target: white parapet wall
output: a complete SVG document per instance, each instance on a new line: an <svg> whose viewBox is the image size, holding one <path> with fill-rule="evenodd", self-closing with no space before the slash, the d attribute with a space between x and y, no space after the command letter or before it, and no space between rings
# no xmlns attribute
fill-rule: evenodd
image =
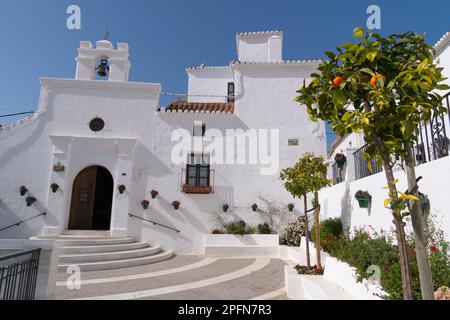
<svg viewBox="0 0 450 320"><path fill-rule="evenodd" d="M207 257L222 258L256 258L260 257L265 258L280 258L279 234L269 235L261 235L257 234L253 235L244 235L218 234L216 235L208 235L206 241L205 254Z"/></svg>
<svg viewBox="0 0 450 320"><path fill-rule="evenodd" d="M35 300L50 300L54 299L56 284L56 280L58 260L58 255L59 247L54 240L10 239L0 239L0 249L4 249L9 250L13 249L22 250L29 250L41 248L38 272L36 283Z"/></svg>

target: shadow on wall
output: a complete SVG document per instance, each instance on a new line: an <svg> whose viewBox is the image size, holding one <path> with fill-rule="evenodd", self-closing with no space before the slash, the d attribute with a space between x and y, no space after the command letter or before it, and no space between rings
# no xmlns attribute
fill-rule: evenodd
<svg viewBox="0 0 450 320"><path fill-rule="evenodd" d="M140 168L145 168L147 176L158 177L162 177L173 174L173 171L165 164L153 153L144 145L141 142L136 148L134 152L134 159L136 159L135 167Z"/></svg>
<svg viewBox="0 0 450 320"><path fill-rule="evenodd" d="M350 193L350 183L346 181L346 186L344 194L341 200L341 220L343 225L343 229L348 232L350 231L351 227L352 209L353 211L352 201Z"/></svg>
<svg viewBox="0 0 450 320"><path fill-rule="evenodd" d="M25 217L20 217L8 206L4 203L0 201L0 223L1 221L0 229L7 227L20 222L24 220L32 218L46 212L48 215L38 217L27 222L0 232L0 238L15 238L19 235L27 235L26 237L37 236L42 230L43 225L58 225L58 221L52 213L39 201L35 202L32 207L27 208L29 212ZM17 232L17 228L21 228L21 232ZM37 226L35 227L29 227L31 226Z"/></svg>

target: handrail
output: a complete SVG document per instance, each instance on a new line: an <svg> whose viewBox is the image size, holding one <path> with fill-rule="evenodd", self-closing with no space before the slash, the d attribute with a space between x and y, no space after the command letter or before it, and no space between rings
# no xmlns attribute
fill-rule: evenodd
<svg viewBox="0 0 450 320"><path fill-rule="evenodd" d="M19 222L3 228L1 230L0 228L0 232L1 232L5 230L9 229L13 227L18 226L21 224L31 220L37 218L41 216L45 216L47 213L45 212L43 213L42 213L33 217L23 220Z"/></svg>
<svg viewBox="0 0 450 320"><path fill-rule="evenodd" d="M170 227L160 223L144 218L134 215L130 213L129 212L129 216L132 217L145 221L152 223L154 225L166 228L178 232L176 233L181 233L181 231L175 228Z"/></svg>
<svg viewBox="0 0 450 320"><path fill-rule="evenodd" d="M29 114L36 113L33 111L28 111L26 112L13 113L11 114L0 115L0 118L6 117L10 117L20 115Z"/></svg>
<svg viewBox="0 0 450 320"><path fill-rule="evenodd" d="M37 248L35 249L23 250L13 253L2 256L0 256L0 261L2 261L14 258L21 256L24 256L30 254L36 253L40 253L41 252L41 248Z"/></svg>

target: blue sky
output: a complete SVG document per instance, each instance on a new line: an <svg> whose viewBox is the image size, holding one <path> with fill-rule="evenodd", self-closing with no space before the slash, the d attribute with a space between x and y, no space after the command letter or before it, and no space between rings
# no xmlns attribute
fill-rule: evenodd
<svg viewBox="0 0 450 320"><path fill-rule="evenodd" d="M323 52L351 39L351 31L357 26L365 26L367 17L366 10L370 4L380 5L382 12L382 35L411 31L426 34L427 41L433 45L445 32L450 31L448 15L450 11L450 0L416 1L368 1L362 0L346 1L258 0L130 0L126 1L86 0L79 1L51 0L0 0L0 39L1 43L0 58L0 114L36 109L39 95L38 76L74 78L76 49L80 40L96 41L104 36L106 22L110 22L111 42L128 42L131 50L132 67L130 81L159 82L165 91L184 93L187 88L187 78L184 71L186 66L211 65L226 65L235 58L235 32L282 29L285 35L284 59L312 59L323 57ZM82 13L82 30L67 30L66 25L66 8L71 4L80 5ZM168 98L163 98L161 104L168 102Z"/></svg>

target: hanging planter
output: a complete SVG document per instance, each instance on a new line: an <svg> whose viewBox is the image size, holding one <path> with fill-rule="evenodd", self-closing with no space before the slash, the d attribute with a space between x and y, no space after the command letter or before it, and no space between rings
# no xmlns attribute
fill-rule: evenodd
<svg viewBox="0 0 450 320"><path fill-rule="evenodd" d="M149 203L151 203L147 200L143 200L142 199L141 204L144 210L147 210L149 206Z"/></svg>
<svg viewBox="0 0 450 320"><path fill-rule="evenodd" d="M173 200L172 205L176 211L177 210L178 210L180 206L181 203L178 201L174 201Z"/></svg>
<svg viewBox="0 0 450 320"><path fill-rule="evenodd" d="M23 196L29 191L26 186L21 186L20 189L20 195Z"/></svg>
<svg viewBox="0 0 450 320"><path fill-rule="evenodd" d="M27 197L26 199L26 203L28 207L30 207L38 200L34 197Z"/></svg>
<svg viewBox="0 0 450 320"><path fill-rule="evenodd" d="M229 206L226 202L223 206L223 212L226 213L228 211L229 207Z"/></svg>
<svg viewBox="0 0 450 320"><path fill-rule="evenodd" d="M295 205L291 203L289 203L288 206L289 211L292 212L293 212Z"/></svg>
<svg viewBox="0 0 450 320"><path fill-rule="evenodd" d="M258 206L256 203L251 206L251 207L254 212L256 212L258 208Z"/></svg>
<svg viewBox="0 0 450 320"><path fill-rule="evenodd" d="M59 185L55 183L52 183L50 187L53 193L56 193L59 188Z"/></svg>
<svg viewBox="0 0 450 320"><path fill-rule="evenodd" d="M368 208L371 200L371 195L366 191L359 190L355 195L356 200L357 199L360 208Z"/></svg>
<svg viewBox="0 0 450 320"><path fill-rule="evenodd" d="M155 199L159 194L159 192L155 190L153 190L150 192L152 199Z"/></svg>
<svg viewBox="0 0 450 320"><path fill-rule="evenodd" d="M123 185L119 185L118 188L120 194L123 194L125 192L126 188L126 186L122 184Z"/></svg>
<svg viewBox="0 0 450 320"><path fill-rule="evenodd" d="M343 168L346 162L346 157L345 155L341 153L337 153L334 158L334 159L336 163L338 168L341 169Z"/></svg>
<svg viewBox="0 0 450 320"><path fill-rule="evenodd" d="M430 212L430 201L427 196L421 193L419 193L420 207L422 214L423 217L428 217Z"/></svg>

